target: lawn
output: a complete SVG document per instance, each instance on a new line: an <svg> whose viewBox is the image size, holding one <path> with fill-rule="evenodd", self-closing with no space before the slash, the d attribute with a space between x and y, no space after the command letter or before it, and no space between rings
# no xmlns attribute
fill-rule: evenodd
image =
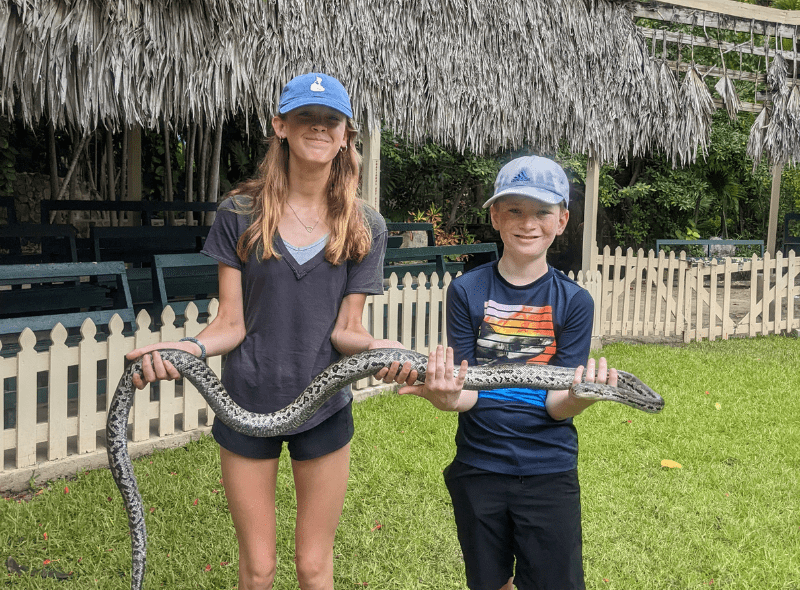
<svg viewBox="0 0 800 590"><path fill-rule="evenodd" d="M800 590L800 341L793 338L767 337L674 347L618 344L603 348L612 365L634 373L664 396L667 408L659 415L648 415L618 404L598 403L578 418L587 589L683 589L700 588ZM336 589L465 589L462 563L449 503L440 473L453 457L456 416L436 411L424 400L385 395L357 404L350 487L334 550ZM0 587L129 589L130 548L126 515L108 470L97 470L46 485L29 502L0 501L0 559L11 558L28 569L72 573L63 581L2 573ZM233 528L227 511L215 443L206 437L181 449L159 452L134 462L147 512L149 543L146 588L235 588L237 554ZM284 461L279 482L279 566L275 589L296 588L292 568L294 499L288 461ZM661 467L662 460L672 460L682 467Z"/></svg>

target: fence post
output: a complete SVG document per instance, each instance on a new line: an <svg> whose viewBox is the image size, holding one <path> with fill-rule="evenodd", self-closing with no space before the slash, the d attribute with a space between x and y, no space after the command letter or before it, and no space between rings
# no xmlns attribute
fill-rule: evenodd
<svg viewBox="0 0 800 590"><path fill-rule="evenodd" d="M78 352L79 360L78 426L78 453L87 453L96 450L96 439L98 427L96 423L97 389L97 363L99 346L95 338L97 328L91 319L87 318L80 327L81 339Z"/></svg>
<svg viewBox="0 0 800 590"><path fill-rule="evenodd" d="M20 350L17 355L16 404L17 417L16 422L16 465L17 469L35 464L36 460L36 399L37 395L36 386L37 353L34 348L36 341L35 335L29 328L25 328L19 338Z"/></svg>
<svg viewBox="0 0 800 590"><path fill-rule="evenodd" d="M151 394L151 387L148 383L142 390L135 390L132 412L133 416L133 441L136 442L146 440L149 436L149 410ZM149 315L145 310L141 310L136 318L137 329L135 335L135 349L155 343L157 334L150 331L151 319Z"/></svg>
<svg viewBox="0 0 800 590"><path fill-rule="evenodd" d="M67 456L67 440L68 392L67 348L66 343L67 331L62 324L58 322L51 332L52 345L49 352L48 397L48 460L54 460L63 458Z"/></svg>

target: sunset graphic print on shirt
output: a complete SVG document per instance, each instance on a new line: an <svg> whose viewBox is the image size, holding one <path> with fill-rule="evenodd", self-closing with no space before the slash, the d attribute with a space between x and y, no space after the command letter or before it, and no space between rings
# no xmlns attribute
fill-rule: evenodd
<svg viewBox="0 0 800 590"><path fill-rule="evenodd" d="M484 305L484 317L480 327L476 351L476 360L478 364L528 363L545 364L551 359L556 350L552 311L550 306L537 307L524 305L505 305L489 300Z"/></svg>

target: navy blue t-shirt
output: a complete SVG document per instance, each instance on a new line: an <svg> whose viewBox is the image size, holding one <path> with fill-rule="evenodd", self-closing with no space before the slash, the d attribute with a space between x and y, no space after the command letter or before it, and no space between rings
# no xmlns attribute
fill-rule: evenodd
<svg viewBox="0 0 800 590"><path fill-rule="evenodd" d="M447 325L448 345L453 347L457 364L466 359L471 366L512 363L535 363L569 367L586 366L590 348L594 303L589 293L559 271L549 267L547 273L529 285L521 286L512 285L499 274L496 261L469 271L452 282L447 293ZM563 472L577 467L578 441L572 418L560 421L552 420L545 408L546 391L515 388L479 392L475 406L459 415L456 460L491 472L514 475L532 475Z"/></svg>
<svg viewBox="0 0 800 590"><path fill-rule="evenodd" d="M360 263L349 261L334 266L325 260L324 248L302 264L296 261L277 232L272 244L281 257L259 261L254 251L243 264L236 254L237 242L252 220L235 201L248 198L240 196L222 201L202 252L241 272L246 336L240 345L229 353L226 359L221 381L233 400L251 412L272 413L292 403L319 373L340 357L330 338L343 298L350 293L383 294L383 264L387 239L386 225L380 214L366 206L362 209L372 234L371 251ZM343 408L352 398L349 385L333 396L305 423L289 434L310 429Z"/></svg>

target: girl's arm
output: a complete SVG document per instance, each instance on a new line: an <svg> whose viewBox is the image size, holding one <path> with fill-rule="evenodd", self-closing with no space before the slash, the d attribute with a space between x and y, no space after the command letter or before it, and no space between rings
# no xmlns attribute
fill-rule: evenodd
<svg viewBox="0 0 800 590"><path fill-rule="evenodd" d="M219 305L217 317L196 337L205 347L207 357L224 354L236 348L244 339L246 332L243 308L243 297L241 283L241 271L223 263L219 263ZM133 380L135 386L140 389L148 383L160 380L172 380L180 378L180 374L171 363L164 361L156 351L160 349L171 348L183 350L197 356L201 354L200 347L193 342L186 341L182 342L163 342L136 349L125 355L130 360L134 360L144 355L142 370L143 375L134 375Z"/></svg>
<svg viewBox="0 0 800 590"><path fill-rule="evenodd" d="M400 342L392 340L377 340L363 326L362 321L363 311L367 295L362 293L350 293L343 298L331 336L332 345L342 354L348 356L367 350L379 348L405 348ZM398 363L394 363L390 369L383 369L376 374L376 378L388 383L413 384L417 378L417 372L411 370L411 364L407 363L401 368Z"/></svg>

